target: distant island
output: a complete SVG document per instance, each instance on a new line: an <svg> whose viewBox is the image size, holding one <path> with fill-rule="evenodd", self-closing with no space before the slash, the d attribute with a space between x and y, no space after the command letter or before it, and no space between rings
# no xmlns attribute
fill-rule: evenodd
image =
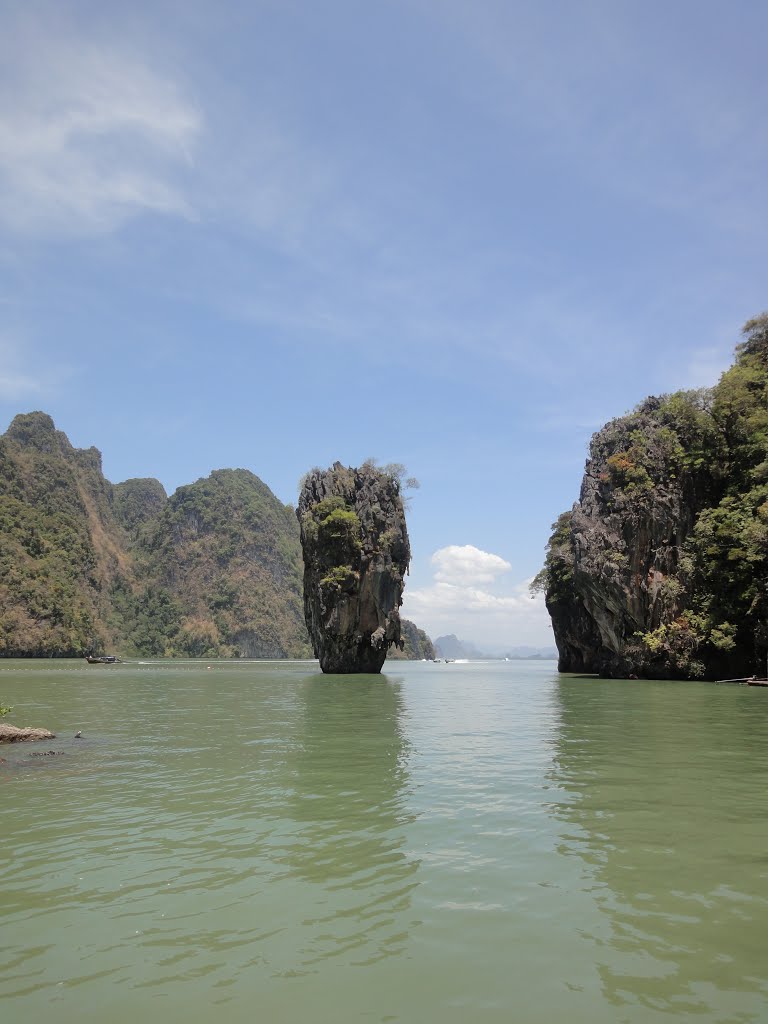
<svg viewBox="0 0 768 1024"><path fill-rule="evenodd" d="M559 652L559 668L567 672L592 672L611 677L724 678L765 674L768 651L768 313L746 323L734 363L715 387L645 399L632 413L610 422L593 436L578 502L554 523L545 565L535 583L545 594Z"/></svg>
<svg viewBox="0 0 768 1024"><path fill-rule="evenodd" d="M482 651L472 643L461 641L455 634L449 634L438 638L433 642L437 657L450 659L495 660L500 659L513 660L555 660L558 655L557 649L551 646L542 648L526 646L513 647L503 650L490 653Z"/></svg>

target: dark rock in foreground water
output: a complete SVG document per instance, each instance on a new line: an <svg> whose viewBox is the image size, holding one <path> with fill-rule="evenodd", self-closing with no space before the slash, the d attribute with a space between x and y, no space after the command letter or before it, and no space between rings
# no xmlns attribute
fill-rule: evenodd
<svg viewBox="0 0 768 1024"><path fill-rule="evenodd" d="M306 622L315 653L325 673L379 673L391 645L401 646L399 609L410 553L399 479L368 464L358 469L344 467L338 462L326 471L314 470L305 479L297 508L304 559L304 605Z"/></svg>

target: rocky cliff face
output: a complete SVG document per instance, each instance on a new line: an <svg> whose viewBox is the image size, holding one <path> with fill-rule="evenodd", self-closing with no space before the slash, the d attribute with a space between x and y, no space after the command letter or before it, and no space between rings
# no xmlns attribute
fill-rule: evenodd
<svg viewBox="0 0 768 1024"><path fill-rule="evenodd" d="M163 486L158 480L151 478L133 478L113 486L113 508L116 520L135 538L139 535L143 527L152 522L161 512L167 501L167 495Z"/></svg>
<svg viewBox="0 0 768 1024"><path fill-rule="evenodd" d="M109 643L109 589L119 580L130 589L132 578L125 551L126 538L111 514L111 487L101 473L101 455L95 448L76 450L47 414L35 412L16 416L0 442L0 654L7 656L43 656L67 654Z"/></svg>
<svg viewBox="0 0 768 1024"><path fill-rule="evenodd" d="M151 526L145 530L138 551L144 554L152 582L174 598L181 614L173 638L174 649L193 657L214 656L258 658L309 657L310 651L302 613L300 535L293 508L282 504L260 479L245 469L214 470L208 477L179 488L163 505Z"/></svg>
<svg viewBox="0 0 768 1024"><path fill-rule="evenodd" d="M648 675L649 665L640 665L631 642L637 633L656 629L677 612L679 593L668 581L677 571L684 542L690 533L704 496L715 488L708 464L695 469L680 462L678 434L665 422L660 400L648 399L635 413L610 423L593 437L578 503L557 524L555 542L561 577L554 577L546 598L560 655L560 671L585 671L623 677L641 670Z"/></svg>
<svg viewBox="0 0 768 1024"><path fill-rule="evenodd" d="M714 389L647 399L631 414L609 423L593 437L578 502L555 523L542 578L557 643L560 671L593 672L615 677L689 678L749 674L765 666L768 567L768 317L747 324L747 342L739 348L736 364Z"/></svg>
<svg viewBox="0 0 768 1024"><path fill-rule="evenodd" d="M305 479L297 508L304 559L304 610L308 632L324 673L379 673L390 645L402 646L399 610L410 551L398 479L367 464L359 469L346 468L337 462L329 470L313 470Z"/></svg>
<svg viewBox="0 0 768 1024"><path fill-rule="evenodd" d="M0 440L0 657L78 656L88 651L114 651L129 655L208 657L306 657L311 653L302 614L299 532L293 509L281 503L263 482L247 470L220 470L168 497L156 479L134 479L113 486L103 475L98 449L75 449L44 412L18 415Z"/></svg>
<svg viewBox="0 0 768 1024"><path fill-rule="evenodd" d="M426 632L407 619L401 619L401 630L402 648L395 645L389 648L387 658L394 660L434 660L436 656L434 645Z"/></svg>

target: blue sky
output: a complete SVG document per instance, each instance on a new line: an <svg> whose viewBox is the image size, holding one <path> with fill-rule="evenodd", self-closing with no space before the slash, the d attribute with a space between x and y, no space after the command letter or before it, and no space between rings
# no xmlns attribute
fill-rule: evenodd
<svg viewBox="0 0 768 1024"><path fill-rule="evenodd" d="M156 475L169 491L223 466L249 467L285 501L295 501L299 476L312 466L377 458L405 463L421 483L408 512L414 559L403 610L434 635L451 631L485 646L550 643L544 607L527 596L526 581L539 569L551 522L576 499L590 433L649 394L711 384L728 364L743 321L767 307L765 236L768 199L765 45L768 11L764 3L644 2L299 2L0 2L0 417L2 430L17 412L44 408L77 446L99 446L110 480Z"/></svg>

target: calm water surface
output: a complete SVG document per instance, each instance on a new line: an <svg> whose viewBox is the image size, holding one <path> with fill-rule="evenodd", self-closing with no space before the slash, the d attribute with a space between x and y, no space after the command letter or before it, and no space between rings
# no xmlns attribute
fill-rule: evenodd
<svg viewBox="0 0 768 1024"><path fill-rule="evenodd" d="M313 663L164 663L96 668L68 662L0 662L0 702L15 706L11 722L54 728L56 741L0 747L2 905L0 909L0 1015L9 1022L130 1022L291 1022L582 1022L743 1022L768 1020L768 690L710 685L606 681L557 676L553 663L396 664L382 677L323 677ZM31 756L47 748L63 752L57 757Z"/></svg>

